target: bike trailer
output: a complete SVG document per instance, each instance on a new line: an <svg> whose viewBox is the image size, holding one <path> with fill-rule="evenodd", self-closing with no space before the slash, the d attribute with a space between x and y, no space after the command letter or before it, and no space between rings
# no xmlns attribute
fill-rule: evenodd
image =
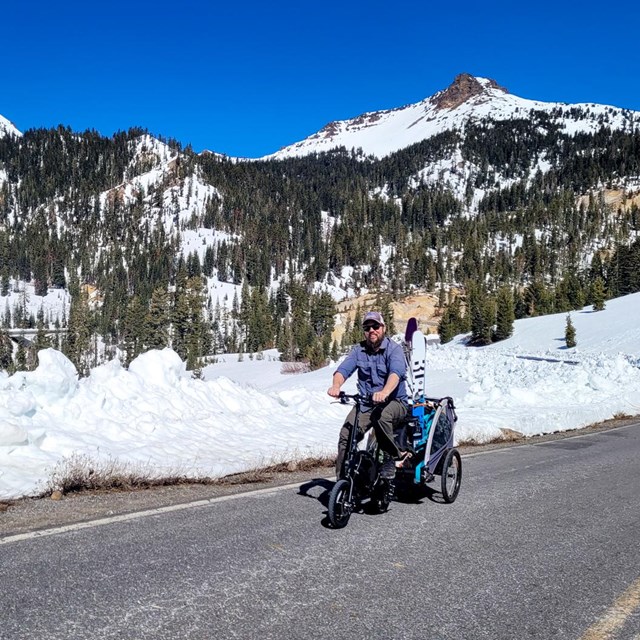
<svg viewBox="0 0 640 640"><path fill-rule="evenodd" d="M400 437L400 448L410 448L413 453L411 463L398 469L401 474L416 485L425 484L433 479L436 474L442 476L442 492L446 502L453 502L457 496L461 479L461 461L459 453L454 446L454 435L457 418L452 397L445 397L440 399L430 398L420 398L411 405L411 414Z"/></svg>

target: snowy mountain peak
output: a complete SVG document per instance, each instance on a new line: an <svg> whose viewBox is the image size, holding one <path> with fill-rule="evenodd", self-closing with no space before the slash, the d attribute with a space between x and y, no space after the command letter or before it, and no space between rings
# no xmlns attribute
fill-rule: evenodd
<svg viewBox="0 0 640 640"><path fill-rule="evenodd" d="M366 113L349 120L333 121L306 139L283 148L263 159L279 159L326 151L342 146L348 149L361 149L365 154L381 157L447 130L463 128L465 121L475 116L502 113L501 119L508 116L503 114L506 106L510 115L522 99L513 96L493 79L473 76L467 73L458 74L449 87L417 103L397 108Z"/></svg>
<svg viewBox="0 0 640 640"><path fill-rule="evenodd" d="M485 121L496 122L531 118L534 112L543 112L563 130L571 134L578 132L594 133L605 124L611 128L630 130L640 118L640 113L614 107L592 104L570 104L530 100L513 95L494 80L463 73L457 76L449 87L419 102L393 109L365 113L352 119L331 122L319 131L305 139L283 148L263 159L281 159L329 151L341 147L351 150L360 150L365 154L380 158L447 131L464 132L469 123Z"/></svg>
<svg viewBox="0 0 640 640"><path fill-rule="evenodd" d="M465 102L476 96L485 96L490 99L493 90L503 93L509 93L506 89L498 85L493 79L479 78L469 75L471 74L462 73L457 76L448 88L434 95L429 101L438 109L455 109Z"/></svg>

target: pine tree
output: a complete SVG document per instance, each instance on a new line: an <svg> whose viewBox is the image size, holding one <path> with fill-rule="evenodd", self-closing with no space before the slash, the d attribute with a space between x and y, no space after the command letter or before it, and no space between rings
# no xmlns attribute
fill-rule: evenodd
<svg viewBox="0 0 640 640"><path fill-rule="evenodd" d="M46 296L48 291L47 263L45 255L39 254L34 261L33 273L34 283L34 293L38 296Z"/></svg>
<svg viewBox="0 0 640 640"><path fill-rule="evenodd" d="M54 260L51 279L51 286L58 288L64 288L66 283L64 265L59 258Z"/></svg>
<svg viewBox="0 0 640 640"><path fill-rule="evenodd" d="M509 287L503 285L498 292L497 299L496 324L496 328L493 334L493 341L499 341L508 338L512 335L515 318L515 313L513 295Z"/></svg>
<svg viewBox="0 0 640 640"><path fill-rule="evenodd" d="M187 356L187 337L189 330L189 320L190 313L188 295L185 281L174 293L173 306L171 312L172 327L171 338L171 348L179 355L181 359L185 360Z"/></svg>
<svg viewBox="0 0 640 640"><path fill-rule="evenodd" d="M145 309L138 296L133 296L130 300L127 306L126 313L123 325L123 335L125 355L125 364L128 366L143 350L146 331L145 316L146 316Z"/></svg>
<svg viewBox="0 0 640 640"><path fill-rule="evenodd" d="M34 343L34 350L36 353L41 350L51 347L51 342L47 335L46 335L44 323L44 312L42 306L38 312L37 327L37 332L36 337Z"/></svg>
<svg viewBox="0 0 640 640"><path fill-rule="evenodd" d="M335 322L335 304L331 295L327 291L323 291L317 294L313 294L311 298L310 309L310 321L314 332L317 337L323 337L332 333Z"/></svg>
<svg viewBox="0 0 640 640"><path fill-rule="evenodd" d="M252 325L252 317L253 313L251 301L251 290L247 280L245 279L242 284L239 310L237 319L241 337L241 341L244 346L245 350L250 350L248 343Z"/></svg>
<svg viewBox="0 0 640 640"><path fill-rule="evenodd" d="M599 275L593 282L591 286L590 296L594 311L601 311L605 309L605 297L606 299L605 286L603 280Z"/></svg>
<svg viewBox="0 0 640 640"><path fill-rule="evenodd" d="M394 320L394 315L392 303L392 298L388 293L382 296L378 307L385 321L386 331L387 335L391 336L395 334L396 330Z"/></svg>
<svg viewBox="0 0 640 640"><path fill-rule="evenodd" d="M527 315L531 317L547 314L552 312L553 308L552 299L544 283L540 280L536 280L528 286L525 292L524 299L527 309Z"/></svg>
<svg viewBox="0 0 640 640"><path fill-rule="evenodd" d="M325 361L328 360L331 354L332 343L331 338L331 334L325 334L321 339L320 337L322 347L322 351Z"/></svg>
<svg viewBox="0 0 640 640"><path fill-rule="evenodd" d="M221 305L219 299L217 299L211 325L212 339L212 350L214 354L219 353L224 347L224 333L226 328L226 324L223 320L223 314Z"/></svg>
<svg viewBox="0 0 640 640"><path fill-rule="evenodd" d="M445 344L451 341L456 334L457 336L456 326L449 307L447 307L442 314L438 327L438 332L441 344Z"/></svg>
<svg viewBox="0 0 640 640"><path fill-rule="evenodd" d="M246 336L246 349L251 352L273 347L275 335L274 322L270 307L266 289L261 286L250 289L248 303L246 307L246 324L245 328Z"/></svg>
<svg viewBox="0 0 640 640"><path fill-rule="evenodd" d="M88 302L88 296L86 290L82 290L78 287L78 294L72 297L66 338L63 344L63 352L75 366L78 372L82 376L87 375L89 371L89 353L91 330L91 323L90 312Z"/></svg>
<svg viewBox="0 0 640 640"><path fill-rule="evenodd" d="M347 316L345 321L344 330L342 335L340 345L341 351L345 352L353 343L351 342L352 332L352 326L350 318Z"/></svg>
<svg viewBox="0 0 640 640"><path fill-rule="evenodd" d="M190 371L196 368L201 358L209 352L211 345L211 339L210 332L204 318L204 303L202 291L203 287L203 281L201 277L195 276L187 280L187 299L186 299L188 319L188 326L186 334L186 355L187 367Z"/></svg>
<svg viewBox="0 0 640 640"><path fill-rule="evenodd" d="M484 345L491 344L494 331L494 327L496 320L496 303L493 297L487 295L482 302L482 307L481 311L482 315L482 332L479 338L479 344Z"/></svg>
<svg viewBox="0 0 640 640"><path fill-rule="evenodd" d="M523 296L521 292L519 287L515 286L513 290L513 294L514 314L516 319L521 319L527 316L527 307Z"/></svg>
<svg viewBox="0 0 640 640"><path fill-rule="evenodd" d="M573 273L569 273L564 279L567 283L567 295L572 309L581 309L585 304L585 297L582 285L579 278Z"/></svg>
<svg viewBox="0 0 640 640"><path fill-rule="evenodd" d="M471 344L480 344L484 331L484 324L482 308L483 308L484 296L481 286L473 282L468 282L465 288L467 293L466 299L467 305L467 310L470 321L470 329L471 333L470 340Z"/></svg>
<svg viewBox="0 0 640 640"><path fill-rule="evenodd" d="M284 362L292 362L295 358L295 349L291 327L291 321L286 317L283 321L283 325L279 334L279 339L277 344L277 348L280 353L280 360Z"/></svg>
<svg viewBox="0 0 640 640"><path fill-rule="evenodd" d="M572 348L576 346L576 331L574 326L571 320L570 314L567 314L566 320L565 333L565 340L567 348Z"/></svg>
<svg viewBox="0 0 640 640"><path fill-rule="evenodd" d="M464 322L461 315L460 302L459 298L455 298L445 309L438 325L438 332L441 344L445 344L458 334L464 332Z"/></svg>
<svg viewBox="0 0 640 640"><path fill-rule="evenodd" d="M12 352L13 354L13 344L11 339L7 333L0 331L0 369L4 370L10 373L13 373L14 369Z"/></svg>
<svg viewBox="0 0 640 640"><path fill-rule="evenodd" d="M144 344L148 349L161 349L168 346L169 342L170 304L169 295L164 288L158 286L153 292L149 304L149 309L146 315Z"/></svg>
<svg viewBox="0 0 640 640"><path fill-rule="evenodd" d="M7 298L5 305L5 311L3 315L3 328L12 328L12 315L11 310L9 304L9 299Z"/></svg>
<svg viewBox="0 0 640 640"><path fill-rule="evenodd" d="M321 340L317 339L308 347L305 355L311 370L315 370L326 365L326 358L323 352L323 348Z"/></svg>
<svg viewBox="0 0 640 640"><path fill-rule="evenodd" d="M22 341L19 341L16 353L16 371L25 371L27 368L27 353Z"/></svg>
<svg viewBox="0 0 640 640"><path fill-rule="evenodd" d="M293 338L294 352L294 360L302 360L306 355L307 349L313 345L315 340L315 335L310 320L310 297L309 292L306 286L299 283L289 282L289 291L291 298L291 329Z"/></svg>
<svg viewBox="0 0 640 640"><path fill-rule="evenodd" d="M495 322L496 310L494 301L481 286L474 283L468 283L467 288L468 294L467 298L471 327L470 343L476 345L487 345L491 343L493 328Z"/></svg>

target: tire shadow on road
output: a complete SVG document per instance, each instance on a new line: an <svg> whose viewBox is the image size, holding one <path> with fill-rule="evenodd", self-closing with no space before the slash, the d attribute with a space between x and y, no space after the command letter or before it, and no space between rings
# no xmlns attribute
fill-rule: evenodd
<svg viewBox="0 0 640 640"><path fill-rule="evenodd" d="M328 516L328 505L330 492L336 482L325 478L317 478L304 483L299 487L298 495L315 499L326 509L323 513L324 517L320 524L325 528L332 529Z"/></svg>
<svg viewBox="0 0 640 640"><path fill-rule="evenodd" d="M397 490L396 494L395 501L404 504L422 504L426 500L436 503L445 503L441 492L430 486L416 486L400 485Z"/></svg>
<svg viewBox="0 0 640 640"><path fill-rule="evenodd" d="M298 495L315 499L319 501L325 508L328 507L329 494L334 485L334 481L323 478L317 478L306 482L299 486Z"/></svg>

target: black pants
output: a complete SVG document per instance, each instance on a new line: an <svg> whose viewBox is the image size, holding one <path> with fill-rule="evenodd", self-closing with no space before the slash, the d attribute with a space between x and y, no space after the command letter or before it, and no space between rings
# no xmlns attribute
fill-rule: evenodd
<svg viewBox="0 0 640 640"><path fill-rule="evenodd" d="M375 405L371 411L360 413L357 440L361 440L369 429L373 427L379 447L394 461L401 455L394 437L394 430L401 426L407 416L407 408L403 403L397 400L392 400L387 403ZM355 419L356 408L354 407L347 417L340 432L338 447L338 453L336 461L336 474L338 478L342 477L342 469L348 444L350 431Z"/></svg>

